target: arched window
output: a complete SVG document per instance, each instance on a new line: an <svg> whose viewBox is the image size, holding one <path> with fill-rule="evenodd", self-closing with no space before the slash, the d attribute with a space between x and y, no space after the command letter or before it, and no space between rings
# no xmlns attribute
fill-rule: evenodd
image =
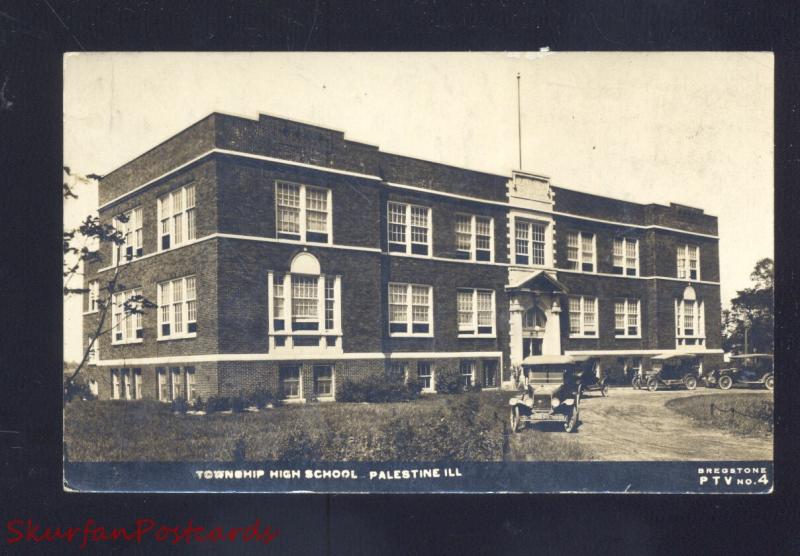
<svg viewBox="0 0 800 556"><path fill-rule="evenodd" d="M683 292L682 297L675 299L675 316L676 346L703 346L705 342L704 304L702 299L698 299L695 289L691 286L687 286Z"/></svg>
<svg viewBox="0 0 800 556"><path fill-rule="evenodd" d="M524 313L523 324L523 328L527 330L543 330L546 325L547 318L544 312L538 307L533 307Z"/></svg>

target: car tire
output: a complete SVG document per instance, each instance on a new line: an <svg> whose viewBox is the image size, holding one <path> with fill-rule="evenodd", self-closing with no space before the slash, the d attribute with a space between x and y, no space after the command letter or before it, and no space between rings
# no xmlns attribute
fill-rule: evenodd
<svg viewBox="0 0 800 556"><path fill-rule="evenodd" d="M648 391L654 392L658 390L659 385L659 381L655 378L650 378L647 382L647 387Z"/></svg>
<svg viewBox="0 0 800 556"><path fill-rule="evenodd" d="M510 411L510 420L511 430L513 434L519 432L521 423L520 411L518 406L513 406Z"/></svg>
<svg viewBox="0 0 800 556"><path fill-rule="evenodd" d="M764 385L766 389L771 391L774 390L774 375L771 373L764 377Z"/></svg>
<svg viewBox="0 0 800 556"><path fill-rule="evenodd" d="M601 392L602 396L607 397L609 393L609 386L605 383L603 383L601 387Z"/></svg>
<svg viewBox="0 0 800 556"><path fill-rule="evenodd" d="M684 383L687 389L688 390L692 390L696 389L697 385L697 379L693 376L688 376L684 378Z"/></svg>
<svg viewBox="0 0 800 556"><path fill-rule="evenodd" d="M641 389L641 381L640 377L636 376L632 379L631 384L634 389Z"/></svg>
<svg viewBox="0 0 800 556"><path fill-rule="evenodd" d="M564 428L565 432L570 433L576 432L578 424L579 415L579 411L576 406L576 408L572 410L568 418L564 424Z"/></svg>
<svg viewBox="0 0 800 556"><path fill-rule="evenodd" d="M728 375L722 375L718 381L718 385L720 389L725 390L729 390L733 385L733 378Z"/></svg>

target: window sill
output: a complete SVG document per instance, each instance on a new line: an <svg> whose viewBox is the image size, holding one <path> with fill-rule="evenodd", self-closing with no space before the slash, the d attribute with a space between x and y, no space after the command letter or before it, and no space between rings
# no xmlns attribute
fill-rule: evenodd
<svg viewBox="0 0 800 556"><path fill-rule="evenodd" d="M424 389L419 392L423 395L432 395L438 393L434 390L426 390Z"/></svg>
<svg viewBox="0 0 800 556"><path fill-rule="evenodd" d="M133 344L139 344L143 343L143 339L139 339L123 341L112 341L111 345L114 346L119 346Z"/></svg>
<svg viewBox="0 0 800 556"><path fill-rule="evenodd" d="M276 235L275 239L280 243L284 243L304 245L321 246L328 246L333 245L333 241L330 240L326 242L318 242L299 239L294 239L278 237ZM280 232L283 233L289 233L287 232Z"/></svg>
<svg viewBox="0 0 800 556"><path fill-rule="evenodd" d="M198 242L198 237L190 240L185 241L179 244L171 245L168 249L163 249L159 248L155 253L163 253L175 250ZM137 257L138 259L142 257ZM137 260L135 258L132 260ZM160 242L159 245L160 247Z"/></svg>
<svg viewBox="0 0 800 556"><path fill-rule="evenodd" d="M335 398L332 396L317 396L317 401L321 403L330 403L335 401Z"/></svg>
<svg viewBox="0 0 800 556"><path fill-rule="evenodd" d="M281 403L286 404L302 404L306 403L306 399L298 397L296 398L285 398L281 400Z"/></svg>
<svg viewBox="0 0 800 556"><path fill-rule="evenodd" d="M278 330L270 331L269 335L272 336L282 337L295 336L329 336L327 337L335 336L340 337L344 335L341 330L300 330L296 331Z"/></svg>
<svg viewBox="0 0 800 556"><path fill-rule="evenodd" d="M463 334L459 333L457 337L460 339L468 339L472 338L481 339L496 339L496 334L492 333L493 334Z"/></svg>
<svg viewBox="0 0 800 556"><path fill-rule="evenodd" d="M100 312L97 310L93 310L95 311L86 311L82 313L82 316L86 316L98 314Z"/></svg>
<svg viewBox="0 0 800 556"><path fill-rule="evenodd" d="M160 337L156 340L159 342L175 340L178 340L193 339L197 337L196 333L192 334L178 336L162 337Z"/></svg>
<svg viewBox="0 0 800 556"><path fill-rule="evenodd" d="M599 339L599 337L597 334L593 335L572 335L572 334L568 336L571 339Z"/></svg>
<svg viewBox="0 0 800 556"><path fill-rule="evenodd" d="M415 334L413 333L390 333L389 336L391 338L433 338L435 334L431 333L420 334L422 333Z"/></svg>
<svg viewBox="0 0 800 556"><path fill-rule="evenodd" d="M632 336L622 335L615 335L615 339L622 340L630 339L631 340L637 340L643 339L641 335Z"/></svg>

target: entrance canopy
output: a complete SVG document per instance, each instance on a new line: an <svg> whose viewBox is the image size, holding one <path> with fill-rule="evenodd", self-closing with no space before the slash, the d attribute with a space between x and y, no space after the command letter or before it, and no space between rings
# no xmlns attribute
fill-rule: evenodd
<svg viewBox="0 0 800 556"><path fill-rule="evenodd" d="M543 270L539 270L525 275L506 286L506 291L522 290L527 291L554 293L568 293L567 288L552 276Z"/></svg>

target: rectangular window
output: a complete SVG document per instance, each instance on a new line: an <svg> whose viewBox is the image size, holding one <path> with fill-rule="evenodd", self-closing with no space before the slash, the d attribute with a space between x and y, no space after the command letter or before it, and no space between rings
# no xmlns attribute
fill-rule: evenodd
<svg viewBox="0 0 800 556"><path fill-rule="evenodd" d="M196 229L195 186L191 184L179 188L158 198L157 206L159 225L159 250L166 250L178 246L196 239Z"/></svg>
<svg viewBox="0 0 800 556"><path fill-rule="evenodd" d="M427 336L432 334L432 287L427 285L409 284L396 284L390 283L388 287L389 303L389 329L390 335L423 335Z"/></svg>
<svg viewBox="0 0 800 556"><path fill-rule="evenodd" d="M282 396L286 399L298 399L300 396L300 366L283 366L285 367L280 367L279 372Z"/></svg>
<svg viewBox="0 0 800 556"><path fill-rule="evenodd" d="M192 401L196 400L196 384L195 367L185 367L186 381L186 396L187 400Z"/></svg>
<svg viewBox="0 0 800 556"><path fill-rule="evenodd" d="M132 379L130 369L126 368L120 369L120 377L122 388L121 397L126 400L134 399L134 395Z"/></svg>
<svg viewBox="0 0 800 556"><path fill-rule="evenodd" d="M87 312L92 313L99 311L99 280L91 280L88 285L89 292L88 293L88 308Z"/></svg>
<svg viewBox="0 0 800 556"><path fill-rule="evenodd" d="M428 207L393 202L389 202L387 206L388 240L389 252L413 253L411 254L427 255L431 254L430 242L431 234L430 211Z"/></svg>
<svg viewBox="0 0 800 556"><path fill-rule="evenodd" d="M390 361L387 366L387 373L389 377L401 379L405 381L408 379L408 371L406 362Z"/></svg>
<svg viewBox="0 0 800 556"><path fill-rule="evenodd" d="M630 299L619 299L614 301L615 313L615 333L616 337L640 337L640 331L639 325L640 319L640 300L628 298Z"/></svg>
<svg viewBox="0 0 800 556"><path fill-rule="evenodd" d="M695 280L700 280L699 261L699 246L686 244L677 246L677 276L680 279Z"/></svg>
<svg viewBox="0 0 800 556"><path fill-rule="evenodd" d="M113 225L123 239L123 243L114 246L112 259L114 264L130 261L143 255L142 238L142 207L137 207L120 215L113 220Z"/></svg>
<svg viewBox="0 0 800 556"><path fill-rule="evenodd" d="M613 257L613 273L631 276L638 276L639 256L638 240L629 238L614 238Z"/></svg>
<svg viewBox="0 0 800 556"><path fill-rule="evenodd" d="M312 277L299 275L291 275L292 291L292 313L293 319L303 320L308 319L316 321L319 317L318 308L318 295L317 291L318 281L316 277Z"/></svg>
<svg viewBox="0 0 800 556"><path fill-rule="evenodd" d="M495 336L494 323L495 319L494 302L494 290L460 289L457 292L458 328L460 336Z"/></svg>
<svg viewBox="0 0 800 556"><path fill-rule="evenodd" d="M181 379L181 371L179 367L171 367L170 370L170 391L171 395L170 400L173 401L182 398L184 395L183 386L183 382Z"/></svg>
<svg viewBox="0 0 800 556"><path fill-rule="evenodd" d="M547 225L541 222L537 222L519 219L515 219L515 263L521 265L546 266L546 231Z"/></svg>
<svg viewBox="0 0 800 556"><path fill-rule="evenodd" d="M111 399L120 399L120 378L118 369L113 368L110 370L111 380Z"/></svg>
<svg viewBox="0 0 800 556"><path fill-rule="evenodd" d="M115 293L112 297L112 344L134 343L141 342L143 337L143 326L141 296L141 289L133 289L122 292Z"/></svg>
<svg viewBox="0 0 800 556"><path fill-rule="evenodd" d="M280 238L320 243L329 243L331 222L330 207L330 190L296 183L276 181L276 206L277 236Z"/></svg>
<svg viewBox="0 0 800 556"><path fill-rule="evenodd" d="M678 346L685 345L703 345L705 337L704 320L704 303L700 300L676 299L675 302L676 342Z"/></svg>
<svg viewBox="0 0 800 556"><path fill-rule="evenodd" d="M334 278L326 276L325 279L325 330L334 330L335 310L335 295Z"/></svg>
<svg viewBox="0 0 800 556"><path fill-rule="evenodd" d="M142 372L141 368L135 368L132 375L133 377L133 399L142 399L143 395L142 388Z"/></svg>
<svg viewBox="0 0 800 556"><path fill-rule="evenodd" d="M476 365L475 361L469 360L462 360L460 363L460 371L462 379L462 384L466 387L472 386L474 380L475 374L475 369Z"/></svg>
<svg viewBox="0 0 800 556"><path fill-rule="evenodd" d="M275 333L286 331L287 334L292 332L307 333L337 330L339 320L337 296L339 278L332 276L314 276L295 274L270 274L272 293L272 312L271 331ZM294 346L319 345L320 336L313 337L309 336L304 339L294 338ZM285 345L285 336L276 336L276 346ZM331 338L333 347L337 344L335 338Z"/></svg>
<svg viewBox="0 0 800 556"><path fill-rule="evenodd" d="M458 258L480 261L491 261L493 249L493 219L489 217L461 214L456 216L456 246Z"/></svg>
<svg viewBox="0 0 800 556"><path fill-rule="evenodd" d="M196 336L197 326L196 277L190 276L165 282L158 284L159 327L159 339L188 338Z"/></svg>
<svg viewBox="0 0 800 556"><path fill-rule="evenodd" d="M596 337L598 333L597 324L597 298L585 296L571 296L569 299L569 315L570 337Z"/></svg>
<svg viewBox="0 0 800 556"><path fill-rule="evenodd" d="M493 388L498 386L498 380L497 371L498 365L497 361L483 361L483 388Z"/></svg>
<svg viewBox="0 0 800 556"><path fill-rule="evenodd" d="M158 396L159 401L166 402L170 401L170 395L169 382L168 384L166 369L161 367L156 369L157 388Z"/></svg>
<svg viewBox="0 0 800 556"><path fill-rule="evenodd" d="M424 392L435 392L435 386L433 373L431 369L431 364L428 362L417 362L417 371L418 379Z"/></svg>
<svg viewBox="0 0 800 556"><path fill-rule="evenodd" d="M595 234L584 232L567 232L567 268L584 272L595 272L596 264Z"/></svg>
<svg viewBox="0 0 800 556"><path fill-rule="evenodd" d="M314 387L316 397L333 397L333 367L330 365L313 365Z"/></svg>

